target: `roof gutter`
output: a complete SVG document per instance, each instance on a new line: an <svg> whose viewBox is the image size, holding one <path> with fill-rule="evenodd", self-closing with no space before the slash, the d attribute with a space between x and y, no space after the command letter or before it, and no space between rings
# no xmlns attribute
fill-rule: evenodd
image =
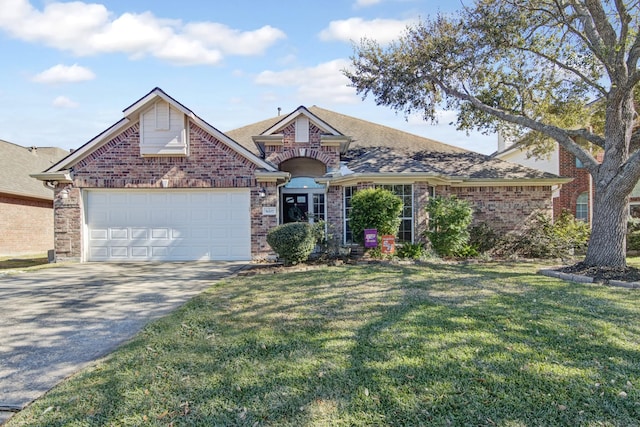
<svg viewBox="0 0 640 427"><path fill-rule="evenodd" d="M408 173L354 173L346 175L323 177L316 178L315 181L321 184L330 185L344 185L353 182L360 182L367 181L376 182L401 183L414 182L418 180L427 180L435 184L449 185L453 183L462 182L465 177L447 177L442 175L417 172L410 172Z"/></svg>
<svg viewBox="0 0 640 427"><path fill-rule="evenodd" d="M565 178L560 177L556 178L530 178L502 179L480 179L468 178L461 182L450 183L450 186L459 187L471 186L475 187L498 186L512 186L516 185L527 186L545 186L560 185L568 183L574 180L574 178Z"/></svg>

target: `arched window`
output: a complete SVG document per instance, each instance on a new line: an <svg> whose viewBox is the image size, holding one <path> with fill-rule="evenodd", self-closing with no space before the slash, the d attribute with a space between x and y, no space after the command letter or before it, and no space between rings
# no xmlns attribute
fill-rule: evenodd
<svg viewBox="0 0 640 427"><path fill-rule="evenodd" d="M577 197L576 204L576 209L575 218L584 221L588 221L589 213L589 201L588 192L583 192Z"/></svg>

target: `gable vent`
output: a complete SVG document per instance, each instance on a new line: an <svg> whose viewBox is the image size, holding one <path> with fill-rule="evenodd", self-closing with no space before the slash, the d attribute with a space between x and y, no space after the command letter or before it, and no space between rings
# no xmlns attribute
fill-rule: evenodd
<svg viewBox="0 0 640 427"><path fill-rule="evenodd" d="M301 116L296 119L295 124L295 143L304 143L309 142L309 120L306 116Z"/></svg>

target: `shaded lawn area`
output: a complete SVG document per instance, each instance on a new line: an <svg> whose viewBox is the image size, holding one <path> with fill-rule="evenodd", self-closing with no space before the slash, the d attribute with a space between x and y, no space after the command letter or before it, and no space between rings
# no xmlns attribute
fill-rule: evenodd
<svg viewBox="0 0 640 427"><path fill-rule="evenodd" d="M640 414L640 292L594 284L574 284L534 274L541 264L483 264L467 265L425 264L406 266L383 265L324 267L311 271L237 277L218 284L171 315L147 326L139 336L96 366L66 381L9 421L9 426L197 425L202 426L374 426L378 425L531 426L547 425L618 426L638 425Z"/></svg>
<svg viewBox="0 0 640 427"><path fill-rule="evenodd" d="M0 257L0 272L9 270L22 269L29 269L35 267L42 266L48 264L48 258L46 254L42 255L25 256L7 257Z"/></svg>

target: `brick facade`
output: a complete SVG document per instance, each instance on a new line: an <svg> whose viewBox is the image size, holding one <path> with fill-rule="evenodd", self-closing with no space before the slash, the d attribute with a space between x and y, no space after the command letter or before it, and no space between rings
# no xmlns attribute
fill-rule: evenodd
<svg viewBox="0 0 640 427"><path fill-rule="evenodd" d="M56 261L82 261L84 252L83 244L85 224L83 189L194 189L213 188L220 189L247 188L250 194L251 258L262 259L274 254L266 240L267 233L281 221L277 215L265 214L264 208L279 208L282 203L279 185L283 183L284 174L276 171L284 169L296 176L309 176L317 178L328 172L332 173L340 170L340 135L324 136L324 131L309 120L308 142L296 142L296 123L304 122L289 121L260 141L266 163L228 141L224 142L214 137L225 138L192 116L184 115L189 118L188 135L188 155L184 157L141 157L140 152L140 128L138 121L103 143L70 163L73 183L57 183L54 200L55 218L54 225ZM548 185L532 186L452 186L436 185L423 175L385 174L386 182L378 180L375 174L364 173L358 178L358 174L337 176L343 180L341 184L330 180L325 193L326 220L329 230L340 243L344 240L344 186L362 189L390 182L413 185L413 238L420 242L428 224L425 207L431 195L454 195L472 202L475 208L474 217L476 223L485 222L498 231L510 231L521 226L526 218L538 211L552 213L552 188ZM307 194L317 194L324 190L317 187L308 189ZM445 178L439 177L435 182L447 182ZM286 187L287 192L299 189Z"/></svg>
<svg viewBox="0 0 640 427"><path fill-rule="evenodd" d="M0 256L10 256L45 253L49 250L54 248L53 228L54 220L53 205L52 201L11 196L0 195L0 245Z"/></svg>
<svg viewBox="0 0 640 427"><path fill-rule="evenodd" d="M309 142L295 142L295 123L292 123L277 131L283 135L282 145L267 145L265 148L265 159L275 165L279 165L283 162L290 159L298 157L302 157L314 159L323 163L329 168L339 168L340 156L337 147L329 146L322 146L321 141L322 130L310 123L309 130Z"/></svg>
<svg viewBox="0 0 640 427"><path fill-rule="evenodd" d="M259 184L255 177L256 165L193 123L190 126L190 153L188 157L141 157L139 149L139 125L136 123L78 162L73 169L73 185L58 184L55 194L55 248L57 261L81 261L83 252L82 241L83 208L82 189L105 188L250 188L251 192L252 256L257 258L267 250L266 233L276 222L276 218L262 215L262 205L274 205L275 187L270 187L269 198L259 199L258 190L269 185ZM63 189L66 194L66 198L61 197ZM168 184L164 187L163 180Z"/></svg>
<svg viewBox="0 0 640 427"><path fill-rule="evenodd" d="M576 216L576 208L578 196L584 192L588 192L592 187L590 183L591 177L587 169L577 167L575 156L567 151L564 147L559 146L559 175L565 177L574 177L573 181L562 185L559 193L559 197L555 198L554 202L553 213L555 219L561 214L563 210L568 210L572 215Z"/></svg>
<svg viewBox="0 0 640 427"><path fill-rule="evenodd" d="M486 223L495 230L501 232L507 232L519 229L530 216L538 212L544 213L550 216L553 212L552 199L552 190L550 186L496 186L462 187L438 186L436 190L436 195L454 195L461 199L471 202L474 208L474 224Z"/></svg>

